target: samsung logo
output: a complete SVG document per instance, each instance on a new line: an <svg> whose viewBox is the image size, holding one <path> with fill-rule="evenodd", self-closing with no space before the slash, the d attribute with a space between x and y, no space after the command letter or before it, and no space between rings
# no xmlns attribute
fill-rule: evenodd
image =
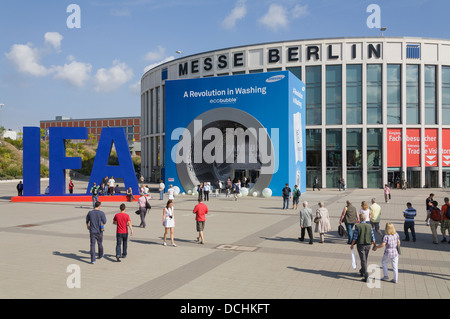
<svg viewBox="0 0 450 319"><path fill-rule="evenodd" d="M266 80L267 83L270 83L277 82L284 79L286 77L283 75L275 75L277 76L273 76L267 79Z"/></svg>

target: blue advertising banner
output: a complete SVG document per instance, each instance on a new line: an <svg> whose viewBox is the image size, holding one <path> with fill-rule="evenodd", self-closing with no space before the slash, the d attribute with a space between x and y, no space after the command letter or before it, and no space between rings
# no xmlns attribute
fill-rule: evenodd
<svg viewBox="0 0 450 319"><path fill-rule="evenodd" d="M264 189L269 188L274 196L279 196L286 183L292 188L297 184L302 192L306 192L306 149L304 145L305 127L305 108L304 104L305 86L300 80L288 71L275 72L208 78L166 81L165 148L167 152L165 164L165 182L179 187L181 192L193 191L201 183L210 183L214 188L220 180L225 186L228 179L235 182L240 181L248 189L250 194L261 195Z"/></svg>

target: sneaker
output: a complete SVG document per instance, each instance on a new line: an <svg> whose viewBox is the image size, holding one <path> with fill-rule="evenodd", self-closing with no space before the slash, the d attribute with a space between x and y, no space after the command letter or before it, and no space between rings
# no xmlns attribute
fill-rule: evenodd
<svg viewBox="0 0 450 319"><path fill-rule="evenodd" d="M441 243L447 242L446 238L443 238L441 242L443 242Z"/></svg>
<svg viewBox="0 0 450 319"><path fill-rule="evenodd" d="M116 256L116 260L117 262L121 262L120 257Z"/></svg>
<svg viewBox="0 0 450 319"><path fill-rule="evenodd" d="M163 242L163 246L167 246L167 243L165 242Z"/></svg>
<svg viewBox="0 0 450 319"><path fill-rule="evenodd" d="M389 281L396 284L399 283L393 279L394 280Z"/></svg>
<svg viewBox="0 0 450 319"><path fill-rule="evenodd" d="M389 281L389 277L384 277L380 279L383 281Z"/></svg>
<svg viewBox="0 0 450 319"><path fill-rule="evenodd" d="M174 242L172 245L173 247L177 247L177 246Z"/></svg>

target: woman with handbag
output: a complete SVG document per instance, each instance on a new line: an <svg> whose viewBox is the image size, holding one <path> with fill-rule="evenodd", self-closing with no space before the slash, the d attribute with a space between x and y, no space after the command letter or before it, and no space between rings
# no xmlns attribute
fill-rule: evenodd
<svg viewBox="0 0 450 319"><path fill-rule="evenodd" d="M379 248L385 247L385 251L382 259L383 273L384 277L380 280L389 281L388 270L388 263L390 260L394 273L393 280L390 281L397 284L398 280L398 262L400 251L400 240L399 236L396 231L394 225L391 223L387 223L385 230L385 236L383 237L383 241L380 245L374 246L373 250L375 251Z"/></svg>
<svg viewBox="0 0 450 319"><path fill-rule="evenodd" d="M314 220L315 224L316 222L315 232L318 232L320 235L320 239L319 243L324 243L324 234L330 231L331 229L328 210L324 207L324 203L322 201L318 203L319 207L316 211L316 216Z"/></svg>

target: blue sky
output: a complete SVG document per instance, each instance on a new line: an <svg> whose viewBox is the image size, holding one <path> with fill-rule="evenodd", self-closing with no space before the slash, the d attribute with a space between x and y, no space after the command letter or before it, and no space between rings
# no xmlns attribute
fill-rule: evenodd
<svg viewBox="0 0 450 319"><path fill-rule="evenodd" d="M10 0L0 1L0 103L5 104L0 113L0 122L5 128L17 130L25 126L38 126L40 120L50 120L59 115L75 118L140 116L140 104L139 81L145 70L157 63L180 57L175 51L180 50L183 56L235 46L277 41L316 38L363 36L379 36L379 30L368 28L366 21L370 14L365 11L369 4L377 4L381 10L381 24L386 27L385 36L413 36L450 39L450 20L447 16L450 9L450 2L443 0L397 0L393 1L329 0L140 0ZM80 28L69 28L66 20L74 11L66 12L69 4L77 4L80 9Z"/></svg>

